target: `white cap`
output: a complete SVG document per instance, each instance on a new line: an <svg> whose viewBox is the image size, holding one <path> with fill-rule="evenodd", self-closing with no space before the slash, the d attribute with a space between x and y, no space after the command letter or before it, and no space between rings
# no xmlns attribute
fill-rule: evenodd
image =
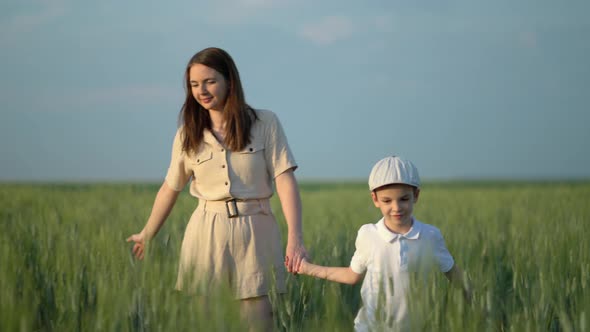
<svg viewBox="0 0 590 332"><path fill-rule="evenodd" d="M408 160L403 159L397 156L390 156L392 157L387 157L377 162L371 171L368 182L371 191L383 186L391 184L405 184L420 188L420 181L418 171L415 165Z"/></svg>

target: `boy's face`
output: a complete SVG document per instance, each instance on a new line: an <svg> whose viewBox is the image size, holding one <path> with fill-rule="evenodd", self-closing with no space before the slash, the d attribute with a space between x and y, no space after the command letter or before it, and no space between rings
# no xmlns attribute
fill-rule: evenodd
<svg viewBox="0 0 590 332"><path fill-rule="evenodd" d="M408 185L400 184L392 184L375 190L371 194L375 206L380 209L385 221L386 226L391 230L397 233L406 233L412 227L412 217L414 204L418 201L419 189Z"/></svg>

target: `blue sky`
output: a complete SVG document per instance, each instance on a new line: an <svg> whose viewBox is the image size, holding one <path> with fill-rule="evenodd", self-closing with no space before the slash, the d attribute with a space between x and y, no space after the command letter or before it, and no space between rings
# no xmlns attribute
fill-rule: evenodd
<svg viewBox="0 0 590 332"><path fill-rule="evenodd" d="M590 26L588 1L571 1L371 0L367 1L263 0L173 1L137 1L3 0L0 9L0 181L162 181L166 171L183 96L182 74L187 61L196 51L209 46L223 47L232 55L240 71L248 102L254 107L274 110L280 117L299 165L298 179L366 179L372 165L381 158L395 153L415 161L424 179L553 179L590 178Z"/></svg>

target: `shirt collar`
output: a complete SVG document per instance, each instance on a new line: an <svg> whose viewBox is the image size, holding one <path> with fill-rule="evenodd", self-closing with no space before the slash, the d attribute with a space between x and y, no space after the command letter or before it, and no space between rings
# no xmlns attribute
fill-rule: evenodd
<svg viewBox="0 0 590 332"><path fill-rule="evenodd" d="M203 129L203 141L209 143L209 144L213 143L217 143L217 139L213 135L209 129L205 129L204 131Z"/></svg>
<svg viewBox="0 0 590 332"><path fill-rule="evenodd" d="M421 223L417 221L417 220L413 218L413 224L411 229L407 233L403 234L398 234L391 231L385 226L384 221L384 217L376 224L378 233L384 240L388 242L392 242L399 238L404 238L414 240L419 238L421 227Z"/></svg>
<svg viewBox="0 0 590 332"><path fill-rule="evenodd" d="M220 145L220 144L215 137L212 132L208 129L204 129L203 132L203 141L209 144L214 145Z"/></svg>

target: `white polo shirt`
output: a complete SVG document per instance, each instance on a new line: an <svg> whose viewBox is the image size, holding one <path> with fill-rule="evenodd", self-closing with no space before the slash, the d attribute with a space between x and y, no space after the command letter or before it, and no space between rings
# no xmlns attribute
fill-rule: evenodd
<svg viewBox="0 0 590 332"><path fill-rule="evenodd" d="M410 272L422 272L427 273L434 267L443 272L448 272L454 264L453 258L446 247L440 230L434 226L422 223L415 219L412 228L405 234L397 234L389 231L381 218L377 223L364 225L359 229L355 244L356 249L350 264L351 269L358 274L366 273L361 289L362 306L355 320L355 331L371 331L387 327L404 330L409 328L408 306L406 292L411 281Z"/></svg>

